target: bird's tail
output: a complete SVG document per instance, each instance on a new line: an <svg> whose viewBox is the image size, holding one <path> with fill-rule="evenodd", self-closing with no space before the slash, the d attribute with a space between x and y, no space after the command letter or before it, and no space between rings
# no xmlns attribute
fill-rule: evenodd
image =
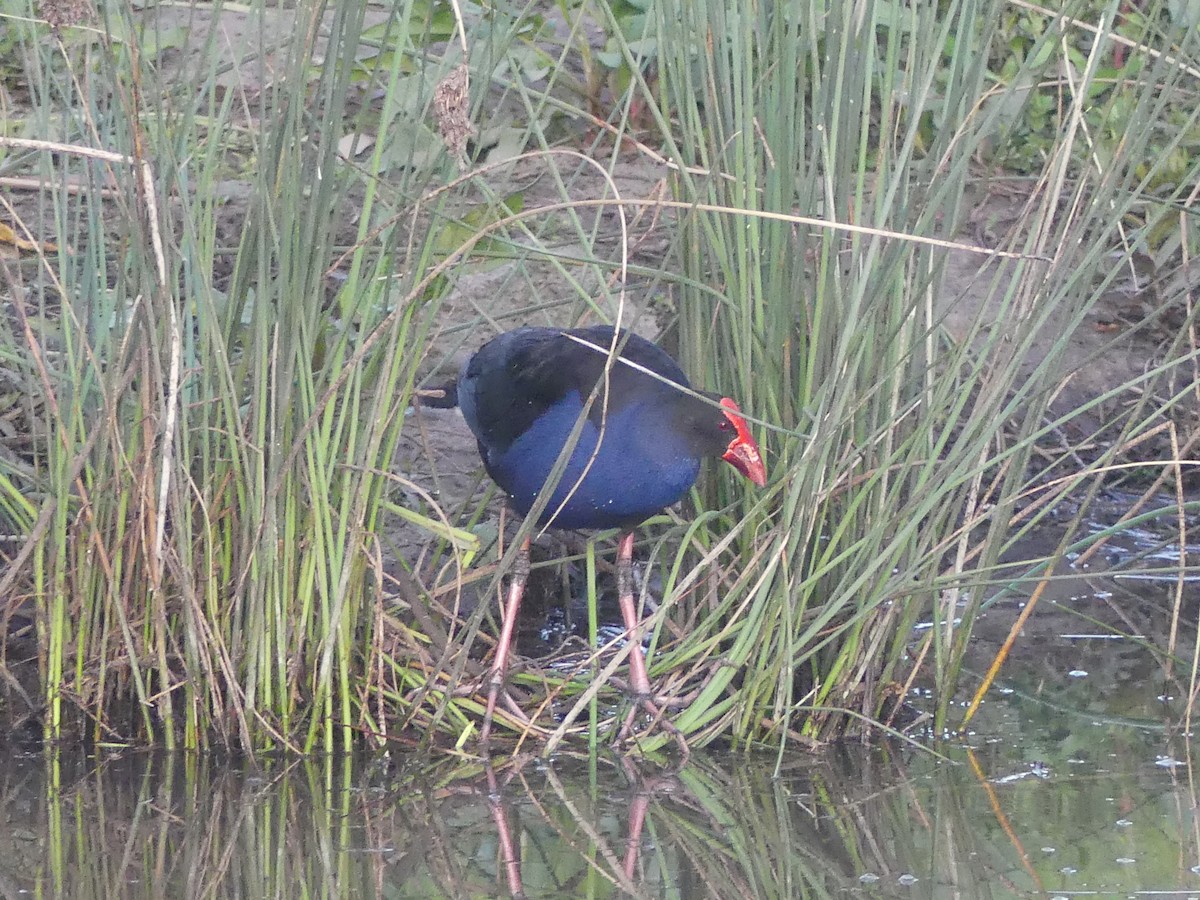
<svg viewBox="0 0 1200 900"><path fill-rule="evenodd" d="M414 405L418 404L422 406L431 408L450 409L458 407L457 380L451 380L441 385L416 390L413 395Z"/></svg>

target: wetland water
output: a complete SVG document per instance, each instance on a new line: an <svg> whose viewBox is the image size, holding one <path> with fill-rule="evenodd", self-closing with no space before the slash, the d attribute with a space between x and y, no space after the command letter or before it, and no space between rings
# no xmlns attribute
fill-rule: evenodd
<svg viewBox="0 0 1200 900"><path fill-rule="evenodd" d="M1152 532L1133 532L1051 585L969 734L940 742L852 744L788 755L776 775L774 757L697 751L681 772L615 758L500 761L491 772L480 763L389 757L246 762L126 751L51 754L6 749L0 775L0 897L135 898L266 898L601 897L696 898L1200 896L1200 833L1194 751L1183 727L1197 603L1191 582L1121 573L1132 560L1143 571L1152 558L1169 567L1179 553ZM1013 621L1021 597L991 608L976 634L971 686ZM1169 676L1163 652L1177 587L1185 591L1174 678Z"/></svg>

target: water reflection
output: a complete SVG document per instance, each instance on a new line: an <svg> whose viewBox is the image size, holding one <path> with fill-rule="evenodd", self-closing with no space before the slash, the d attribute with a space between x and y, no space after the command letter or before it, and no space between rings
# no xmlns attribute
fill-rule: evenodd
<svg viewBox="0 0 1200 900"><path fill-rule="evenodd" d="M1190 748L1181 744L1164 759L1161 735L1117 727L1079 754L1031 759L1018 742L1002 737L948 749L950 764L911 748L843 748L798 762L775 777L769 759L701 754L681 772L615 758L512 761L491 770L477 763L384 759L266 761L261 768L195 757L129 753L93 756L12 754L0 777L4 815L0 838L0 898L38 895L77 898L146 897L718 897L791 898L920 896L990 898L1052 892L1200 889L1193 867L1200 862Z"/></svg>

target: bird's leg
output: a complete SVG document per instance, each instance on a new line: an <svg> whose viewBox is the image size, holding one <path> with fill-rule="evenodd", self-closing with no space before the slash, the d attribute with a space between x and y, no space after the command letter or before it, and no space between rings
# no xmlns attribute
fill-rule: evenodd
<svg viewBox="0 0 1200 900"><path fill-rule="evenodd" d="M630 644L629 660L630 683L634 704L618 735L618 742L623 741L631 735L633 723L639 707L647 711L656 722L661 722L664 729L672 734L686 760L690 750L682 733L667 719L655 704L650 683L640 636L640 622L634 600L632 560L634 536L632 532L622 536L618 544L617 565L617 577L620 608Z"/></svg>
<svg viewBox="0 0 1200 900"><path fill-rule="evenodd" d="M651 689L640 634L640 622L634 600L632 560L634 537L632 532L622 536L618 544L617 563L617 579L620 609L630 645L629 662L631 691L636 701L640 703L649 701L651 697Z"/></svg>
<svg viewBox="0 0 1200 900"><path fill-rule="evenodd" d="M525 586L530 571L530 558L531 536L526 536L522 543L514 565L506 603L502 613L502 628L497 644L489 678L486 710L480 733L480 743L486 746L489 738L496 703L508 668L514 633Z"/></svg>

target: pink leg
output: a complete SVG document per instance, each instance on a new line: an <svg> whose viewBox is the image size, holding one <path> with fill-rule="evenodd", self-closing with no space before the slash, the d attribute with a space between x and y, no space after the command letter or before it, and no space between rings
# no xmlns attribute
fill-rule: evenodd
<svg viewBox="0 0 1200 900"><path fill-rule="evenodd" d="M617 572L619 603L624 623L631 646L629 656L630 684L635 700L640 702L650 700L651 690L640 634L640 622L634 600L633 589L632 559L634 535L630 533L621 537L618 547L617 562Z"/></svg>
<svg viewBox="0 0 1200 900"><path fill-rule="evenodd" d="M527 536L522 543L514 566L506 603L502 615L502 625L489 678L486 710L480 733L480 743L486 746L489 738L496 703L509 665L515 628L526 582L529 574L531 537Z"/></svg>
<svg viewBox="0 0 1200 900"><path fill-rule="evenodd" d="M644 709L656 721L661 722L664 728L673 735L685 760L690 752L683 736L655 705L640 636L640 622L634 600L632 562L634 538L633 532L622 536L618 544L617 571L619 603L630 646L629 660L630 683L634 704L618 735L618 742L629 738L639 708Z"/></svg>

